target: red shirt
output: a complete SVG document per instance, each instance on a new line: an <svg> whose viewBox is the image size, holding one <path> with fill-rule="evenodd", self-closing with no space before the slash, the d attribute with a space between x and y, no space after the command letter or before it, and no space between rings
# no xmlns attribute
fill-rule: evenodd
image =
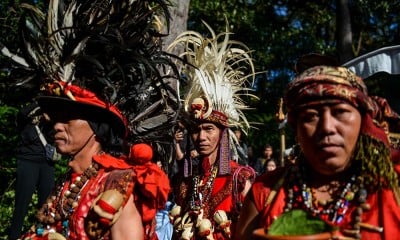
<svg viewBox="0 0 400 240"><path fill-rule="evenodd" d="M364 210L361 222L370 224L374 226L383 227L383 231L382 233L361 228L361 235L362 239L374 240L389 239L400 236L400 207L396 202L393 192L389 190L383 190L373 193L369 193L366 201L371 207L370 211ZM261 216L260 219L259 227L268 228L277 216L283 213L286 203L287 195L285 190L282 186L279 189L271 204L266 204L266 200L270 195L271 189L277 181L282 175L283 171L277 171L258 177L252 187L251 194L253 194L255 205ZM353 216L357 206L354 204L350 205L348 210L339 226L341 230L346 229L352 229ZM343 235L340 231L338 234Z"/></svg>

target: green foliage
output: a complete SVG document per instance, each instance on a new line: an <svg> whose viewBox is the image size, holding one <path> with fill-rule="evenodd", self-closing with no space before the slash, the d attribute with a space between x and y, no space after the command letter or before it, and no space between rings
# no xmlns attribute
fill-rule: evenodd
<svg viewBox="0 0 400 240"><path fill-rule="evenodd" d="M2 192L0 196L0 212L1 210L0 219L1 226L0 229L0 239L7 239L8 229L10 226L10 222L14 207L14 201L15 193L14 188L15 178L13 179L8 181L6 187Z"/></svg>
<svg viewBox="0 0 400 240"><path fill-rule="evenodd" d="M0 105L0 145L2 146L0 149L0 162L1 178L5 177L14 171L15 162L14 151L17 144L18 138L18 133L16 129L15 120L17 109L13 107L11 107L4 105Z"/></svg>
<svg viewBox="0 0 400 240"><path fill-rule="evenodd" d="M333 230L331 226L317 217L313 217L305 211L300 209L296 209L285 213L281 215L272 223L268 232L269 235L283 235L287 236L294 235L308 235L326 232L330 232Z"/></svg>
<svg viewBox="0 0 400 240"><path fill-rule="evenodd" d="M0 238L5 237L7 228L10 223L10 218L12 214L14 202L14 195L15 169L16 163L14 151L17 144L18 139L15 124L15 117L18 109L4 105L0 105L0 176L0 180L1 184L0 189L1 196L0 197L0 226Z"/></svg>
<svg viewBox="0 0 400 240"><path fill-rule="evenodd" d="M337 56L336 47L338 41L336 30L336 1L327 0L315 1L309 1L305 5L303 0L286 0L274 1L252 0L234 0L230 1L212 0L207 1L197 0L191 0L188 24L188 29L205 32L200 20L205 21L217 31L225 31L225 15L228 21L230 29L234 34L231 38L244 43L253 50L253 56L257 72L263 72L258 75L254 86L255 94L259 97L259 101L253 101L249 102L254 111L247 116L253 121L259 121L256 130L250 132L248 137L249 145L254 144L254 148L258 149L267 142L279 149L279 132L274 118L279 100L283 95L286 84L295 76L294 65L297 59L304 54L315 52L333 56ZM400 3L396 1L358 0L348 2L351 19L353 39L353 51L352 55L357 56L385 46L399 44ZM294 144L293 134L287 129L287 146Z"/></svg>
<svg viewBox="0 0 400 240"><path fill-rule="evenodd" d="M17 49L16 41L19 41L19 39L15 39L15 36L17 36L17 29L16 27L19 21L19 16L21 12L21 8L18 7L21 1L19 0L3 0L0 6L1 17L0 22L1 26L0 31L1 40L0 42L7 46L10 46L13 50Z"/></svg>
<svg viewBox="0 0 400 240"><path fill-rule="evenodd" d="M2 146L0 149L0 182L2 183L0 186L0 227L0 239L7 239L7 232L10 225L10 220L13 213L14 207L16 171L16 166L15 149L18 144L19 138L15 123L15 119L18 109L14 107L6 105L0 105L0 146ZM24 229L28 229L35 220L35 216L37 208L37 195L34 194L27 214L24 223ZM67 162L65 159L56 164L56 174L57 178L67 171Z"/></svg>

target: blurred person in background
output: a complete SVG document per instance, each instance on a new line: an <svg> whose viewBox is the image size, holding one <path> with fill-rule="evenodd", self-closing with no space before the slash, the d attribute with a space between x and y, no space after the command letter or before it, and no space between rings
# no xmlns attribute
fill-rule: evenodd
<svg viewBox="0 0 400 240"><path fill-rule="evenodd" d="M31 203L33 195L37 189L38 202L36 207L40 208L50 194L53 189L55 180L55 162L46 158L46 153L44 145L41 141L36 127L38 127L48 143L53 143L52 126L47 115L43 113L38 104L34 101L21 108L17 115L17 127L20 133L20 141L16 150L17 168L16 175L15 198L14 210L9 235L9 239L19 239L21 235L24 219L28 211L29 205Z"/></svg>

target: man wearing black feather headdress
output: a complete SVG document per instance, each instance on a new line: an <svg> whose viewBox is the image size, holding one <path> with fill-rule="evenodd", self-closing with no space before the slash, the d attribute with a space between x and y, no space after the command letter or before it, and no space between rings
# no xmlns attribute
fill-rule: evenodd
<svg viewBox="0 0 400 240"><path fill-rule="evenodd" d="M18 86L34 80L41 84L42 95L37 100L44 112L48 113L54 124L56 150L69 157L70 170L37 214L38 221L23 238L28 239L156 239L155 230L155 215L158 209L164 208L170 188L167 175L154 162L160 160L165 162L173 157L173 129L179 107L178 94L170 82L178 80L179 75L170 55L161 50L162 33L158 27L161 20L169 21L169 2L162 0L61 1L50 0L45 13L35 6L23 4L25 23L20 30L23 42L24 56L13 54L4 47L1 52L10 58L14 64L10 77ZM24 79L12 77L21 69L28 74Z"/></svg>

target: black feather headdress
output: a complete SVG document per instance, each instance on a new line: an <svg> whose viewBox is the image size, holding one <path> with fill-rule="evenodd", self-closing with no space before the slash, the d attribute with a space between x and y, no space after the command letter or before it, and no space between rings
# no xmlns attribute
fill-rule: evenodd
<svg viewBox="0 0 400 240"><path fill-rule="evenodd" d="M126 126L125 138L129 143L148 142L155 146L156 157L163 157L162 162L168 162L173 150L173 128L179 107L179 94L173 83L180 78L171 55L162 50L162 38L169 29L169 10L170 4L168 0L50 0L45 12L37 6L25 4L20 5L25 10L20 25L21 51L15 55L0 43L1 52L11 60L9 84L20 86L35 82L32 86L41 85L41 90L47 95L56 96L79 102L82 92L86 90L94 94L98 100L104 103L99 106L109 110L112 105L118 116ZM160 27L160 23L165 23L165 28Z"/></svg>

